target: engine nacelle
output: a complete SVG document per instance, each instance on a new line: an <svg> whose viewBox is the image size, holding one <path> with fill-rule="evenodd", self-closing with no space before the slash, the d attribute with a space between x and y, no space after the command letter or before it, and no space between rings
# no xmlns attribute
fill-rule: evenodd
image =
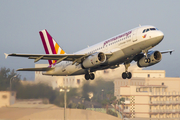
<svg viewBox="0 0 180 120"><path fill-rule="evenodd" d="M100 52L99 53L95 53L86 58L82 63L82 68L89 68L96 67L100 65L106 61L106 55L104 53Z"/></svg>
<svg viewBox="0 0 180 120"><path fill-rule="evenodd" d="M161 61L162 57L161 53L158 51L150 51L152 52L148 53L147 57L148 56L149 59L150 57L150 62L148 63L145 62L145 58L147 58L145 56L140 59L139 59L137 63L138 67L146 67L151 66Z"/></svg>

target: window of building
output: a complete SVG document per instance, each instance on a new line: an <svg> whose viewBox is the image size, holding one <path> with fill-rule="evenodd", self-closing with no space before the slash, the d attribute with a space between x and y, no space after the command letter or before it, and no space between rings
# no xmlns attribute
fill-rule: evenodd
<svg viewBox="0 0 180 120"><path fill-rule="evenodd" d="M80 84L80 79L77 79L77 84Z"/></svg>
<svg viewBox="0 0 180 120"><path fill-rule="evenodd" d="M136 92L139 92L140 91L139 88L136 88Z"/></svg>
<svg viewBox="0 0 180 120"><path fill-rule="evenodd" d="M150 74L148 74L148 78L150 78Z"/></svg>
<svg viewBox="0 0 180 120"><path fill-rule="evenodd" d="M150 92L152 92L152 88L150 88Z"/></svg>
<svg viewBox="0 0 180 120"><path fill-rule="evenodd" d="M7 95L2 95L2 98L5 99L7 98Z"/></svg>

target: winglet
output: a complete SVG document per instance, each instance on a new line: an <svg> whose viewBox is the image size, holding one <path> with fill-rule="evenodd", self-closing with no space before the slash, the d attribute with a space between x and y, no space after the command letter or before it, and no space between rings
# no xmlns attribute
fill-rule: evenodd
<svg viewBox="0 0 180 120"><path fill-rule="evenodd" d="M170 56L172 53L172 51L170 51Z"/></svg>
<svg viewBox="0 0 180 120"><path fill-rule="evenodd" d="M174 50L171 50L170 53L171 56L172 52L174 52Z"/></svg>
<svg viewBox="0 0 180 120"><path fill-rule="evenodd" d="M4 52L5 58L6 60L9 54L5 53Z"/></svg>

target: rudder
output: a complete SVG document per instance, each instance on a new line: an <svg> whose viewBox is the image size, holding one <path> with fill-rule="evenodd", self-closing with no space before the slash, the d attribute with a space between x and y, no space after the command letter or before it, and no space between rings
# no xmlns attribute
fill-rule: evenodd
<svg viewBox="0 0 180 120"><path fill-rule="evenodd" d="M65 52L58 44L51 36L47 31L46 29L39 32L44 48L44 49L47 55L48 54L65 54ZM55 63L57 61L53 60L47 60L49 61L49 65L51 65Z"/></svg>

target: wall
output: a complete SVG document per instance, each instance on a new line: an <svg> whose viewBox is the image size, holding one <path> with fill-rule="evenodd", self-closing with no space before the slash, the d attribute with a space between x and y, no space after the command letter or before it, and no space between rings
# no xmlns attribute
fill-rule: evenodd
<svg viewBox="0 0 180 120"><path fill-rule="evenodd" d="M0 91L0 107L4 107L14 104L16 99L16 92L13 92L12 90L11 95L9 91Z"/></svg>
<svg viewBox="0 0 180 120"><path fill-rule="evenodd" d="M168 86L167 92L175 92L175 91L179 92L180 90L180 78L171 78L167 77L165 78L146 78L146 84L149 85L160 85L165 84L163 85Z"/></svg>
<svg viewBox="0 0 180 120"><path fill-rule="evenodd" d="M165 76L165 70L134 70L133 73L133 75L131 76L136 77L150 78L164 78Z"/></svg>
<svg viewBox="0 0 180 120"><path fill-rule="evenodd" d="M71 87L77 87L81 86L84 79L84 76L78 75L80 76L52 76L42 75L42 72L40 71L36 71L35 74L35 82L38 83L36 82L41 82L46 83L53 87L53 89L57 88L58 87L66 86ZM35 64L36 69L37 68L42 67L46 67L49 65L47 64Z"/></svg>

